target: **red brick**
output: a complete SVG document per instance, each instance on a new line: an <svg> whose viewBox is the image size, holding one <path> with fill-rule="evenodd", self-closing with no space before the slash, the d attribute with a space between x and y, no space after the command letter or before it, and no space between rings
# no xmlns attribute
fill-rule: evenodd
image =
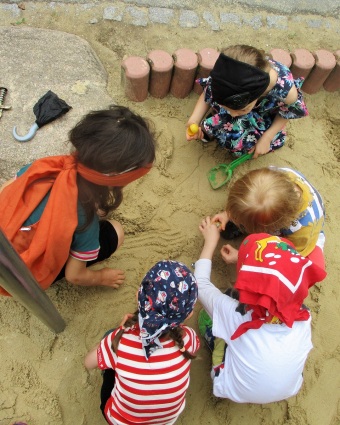
<svg viewBox="0 0 340 425"><path fill-rule="evenodd" d="M322 88L323 84L332 71L336 65L336 61L335 57L333 53L326 50L321 49L314 52L315 61L315 65L305 81L302 88L305 92L309 94L313 94L317 92Z"/></svg>
<svg viewBox="0 0 340 425"><path fill-rule="evenodd" d="M324 89L329 92L333 92L339 90L340 88L340 50L334 51L334 55L336 59L336 64L335 66L325 81L323 85Z"/></svg>
<svg viewBox="0 0 340 425"><path fill-rule="evenodd" d="M197 70L198 62L197 56L195 52L189 49L184 48L178 50L173 53L174 65L174 71L172 79L170 88L170 92L174 97L179 98L184 98L188 96L193 88L193 86Z"/></svg>
<svg viewBox="0 0 340 425"><path fill-rule="evenodd" d="M292 60L291 71L295 79L296 78L301 77L306 78L309 74L314 66L315 62L314 57L310 51L305 49L295 49L291 54Z"/></svg>
<svg viewBox="0 0 340 425"><path fill-rule="evenodd" d="M150 73L149 90L150 95L156 98L164 98L169 92L172 74L173 66L174 65L172 56L165 51L161 50L155 50L150 52L147 56L147 60L149 64L151 69Z"/></svg>
<svg viewBox="0 0 340 425"><path fill-rule="evenodd" d="M292 58L289 52L285 50L277 48L275 48L269 51L273 59L274 60L283 64L289 68L291 67L292 63Z"/></svg>
<svg viewBox="0 0 340 425"><path fill-rule="evenodd" d="M121 64L122 70L122 79L125 91L125 95L132 101L141 102L147 98L148 94L148 89L150 69L148 62L143 58L135 56L127 57Z"/></svg>
<svg viewBox="0 0 340 425"><path fill-rule="evenodd" d="M197 53L198 61L198 65L197 78L207 78L214 66L216 61L218 58L220 53L216 49L212 48L204 48ZM201 94L203 90L201 86L197 82L194 86L194 93Z"/></svg>

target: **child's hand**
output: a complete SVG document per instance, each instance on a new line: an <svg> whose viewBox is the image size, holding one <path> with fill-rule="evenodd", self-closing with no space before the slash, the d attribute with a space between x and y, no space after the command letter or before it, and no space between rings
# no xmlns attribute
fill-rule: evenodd
<svg viewBox="0 0 340 425"><path fill-rule="evenodd" d="M231 245L227 244L225 245L223 245L220 252L223 260L228 264L233 264L237 263L238 259L238 250L232 247Z"/></svg>
<svg viewBox="0 0 340 425"><path fill-rule="evenodd" d="M253 149L252 149L247 153L254 153L253 155L253 159L259 158L258 157L258 156L267 154L270 150L270 147L271 139L265 136L265 133L258 141Z"/></svg>
<svg viewBox="0 0 340 425"><path fill-rule="evenodd" d="M125 326L124 326L126 322L134 316L134 314L128 313L126 314L125 314L120 324L119 323L119 327L123 327L125 330Z"/></svg>
<svg viewBox="0 0 340 425"><path fill-rule="evenodd" d="M113 288L118 289L120 285L124 283L125 278L125 274L123 270L107 268L107 267L100 270L101 274L101 285L104 286L112 287Z"/></svg>
<svg viewBox="0 0 340 425"><path fill-rule="evenodd" d="M203 138L203 132L199 126L198 127L197 123L192 122L188 122L187 124L186 131L186 139L187 141L194 140L199 140Z"/></svg>
<svg viewBox="0 0 340 425"><path fill-rule="evenodd" d="M211 222L215 224L215 225L219 224L219 230L225 230L225 227L227 223L229 220L229 215L226 211L222 211L224 212L219 213L212 217Z"/></svg>
<svg viewBox="0 0 340 425"><path fill-rule="evenodd" d="M220 232L216 225L212 223L210 217L206 217L206 218L202 220L201 224L199 225L199 229L204 237L205 241L200 257L201 258L209 259L211 260L218 242L220 237Z"/></svg>
<svg viewBox="0 0 340 425"><path fill-rule="evenodd" d="M206 241L216 242L216 245L219 240L220 234L218 227L215 222L213 223L210 217L205 217L207 218L203 219L199 227L199 229L201 232L203 236Z"/></svg>

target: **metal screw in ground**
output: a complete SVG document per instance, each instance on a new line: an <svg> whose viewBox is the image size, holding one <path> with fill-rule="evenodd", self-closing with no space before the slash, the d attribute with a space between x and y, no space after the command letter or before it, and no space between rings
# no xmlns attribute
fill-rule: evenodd
<svg viewBox="0 0 340 425"><path fill-rule="evenodd" d="M0 117L1 119L3 109L4 110L7 110L11 108L11 106L5 106L3 105L6 94L8 90L4 87L0 87Z"/></svg>

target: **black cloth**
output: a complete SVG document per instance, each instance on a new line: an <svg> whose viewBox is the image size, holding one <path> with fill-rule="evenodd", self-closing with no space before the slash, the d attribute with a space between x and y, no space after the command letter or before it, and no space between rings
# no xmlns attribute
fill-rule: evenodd
<svg viewBox="0 0 340 425"><path fill-rule="evenodd" d="M211 84L213 100L219 104L230 108L236 110L242 109L250 103L259 98L266 90L270 81L270 77L268 73L256 67L234 59L221 53L214 66L210 74L211 78Z"/></svg>
<svg viewBox="0 0 340 425"><path fill-rule="evenodd" d="M101 389L101 401L100 408L102 412L105 419L106 419L104 411L105 411L105 406L111 395L115 382L115 371L112 369L107 369L103 371L103 381Z"/></svg>

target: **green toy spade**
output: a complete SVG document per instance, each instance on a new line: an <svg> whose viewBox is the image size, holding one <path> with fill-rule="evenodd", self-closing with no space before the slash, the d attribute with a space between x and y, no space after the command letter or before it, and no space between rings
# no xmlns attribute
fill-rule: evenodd
<svg viewBox="0 0 340 425"><path fill-rule="evenodd" d="M208 173L208 179L213 189L217 189L229 182L232 176L234 169L241 164L246 161L253 157L253 153L249 154L244 154L230 163L231 164L220 164L212 168Z"/></svg>

